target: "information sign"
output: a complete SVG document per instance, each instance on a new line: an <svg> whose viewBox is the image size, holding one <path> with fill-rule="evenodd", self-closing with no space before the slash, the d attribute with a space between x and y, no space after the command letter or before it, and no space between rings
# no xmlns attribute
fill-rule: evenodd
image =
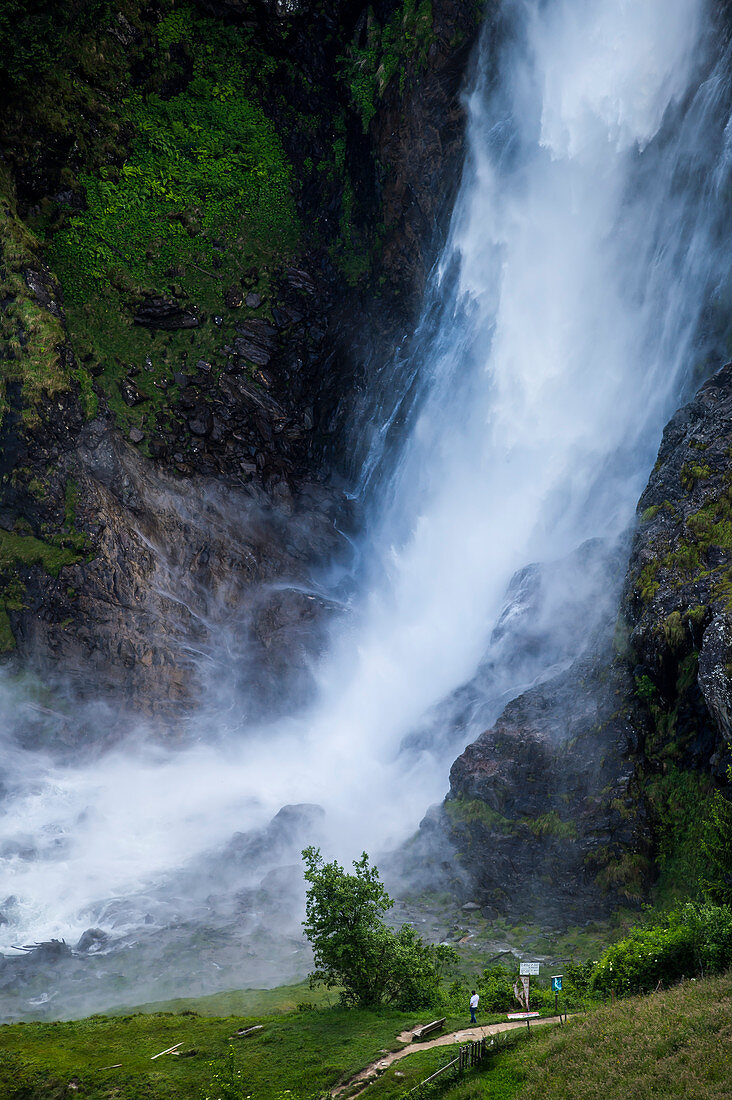
<svg viewBox="0 0 732 1100"><path fill-rule="evenodd" d="M520 962L520 976L528 975L533 976L538 976L540 965L538 962Z"/></svg>
<svg viewBox="0 0 732 1100"><path fill-rule="evenodd" d="M562 975L551 976L551 992L557 993L562 991Z"/></svg>

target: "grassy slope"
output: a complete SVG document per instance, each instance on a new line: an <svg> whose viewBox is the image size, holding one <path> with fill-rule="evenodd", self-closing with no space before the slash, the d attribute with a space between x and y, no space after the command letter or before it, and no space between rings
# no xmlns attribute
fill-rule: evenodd
<svg viewBox="0 0 732 1100"><path fill-rule="evenodd" d="M394 1046L394 1036L414 1019L398 1012L377 1014L332 1008L278 1016L213 1018L174 1014L138 1015L117 1018L95 1017L72 1023L6 1025L0 1031L0 1094L4 1100L38 1100L68 1095L64 1090L72 1080L79 1083L78 1094L92 1100L122 1097L126 1100L198 1098L212 1077L211 1062L221 1062L230 1046L228 1039L239 1027L262 1023L263 1030L246 1039L233 1040L237 1064L253 1100L269 1100L280 1089L290 1088L298 1098L313 1096L377 1057L381 1050ZM166 1056L151 1062L152 1055L182 1041L181 1053L196 1052L184 1057ZM120 1069L107 1068L121 1062Z"/></svg>
<svg viewBox="0 0 732 1100"><path fill-rule="evenodd" d="M291 1100L309 1100L374 1060L385 1050L396 1048L395 1036L406 1026L415 1024L415 1015L396 1012L372 1013L329 1007L284 1012L304 991L302 986L280 990L231 992L197 1003L202 1011L254 1002L275 1015L207 1017L190 1014L137 1014L115 1018L98 1016L72 1023L20 1024L0 1027L0 1094L4 1100L53 1100L73 1093L94 1100L200 1100L230 1049L234 1049L234 1071L241 1071L242 1095L255 1100L269 1100L290 1089ZM455 1085L448 1082L435 1094L455 1100L617 1100L678 1096L690 1100L723 1100L732 1092L732 973L720 978L683 984L667 992L618 1002L570 1020L564 1029L535 1030L527 1043L522 1032L498 1042L498 1052L481 1072L474 1072ZM419 1052L395 1064L366 1091L367 1100L391 1100L402 1095L456 1055L454 1046ZM259 1022L264 1029L247 1039L228 1040L237 1028ZM150 1056L180 1041L183 1057L166 1056L153 1062ZM465 1020L447 1020L451 1029ZM70 1081L79 1085L68 1093Z"/></svg>
<svg viewBox="0 0 732 1100"><path fill-rule="evenodd" d="M564 1029L548 1032L537 1031L529 1044L519 1043L494 1058L489 1069L450 1089L445 1095L452 1100L614 1100L682 1097L686 1100L725 1100L732 1095L732 973L716 979L686 982L666 992L624 1000L570 1020Z"/></svg>

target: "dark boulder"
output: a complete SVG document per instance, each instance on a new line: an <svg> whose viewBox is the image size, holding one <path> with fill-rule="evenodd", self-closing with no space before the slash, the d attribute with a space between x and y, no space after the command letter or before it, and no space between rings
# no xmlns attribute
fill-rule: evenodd
<svg viewBox="0 0 732 1100"><path fill-rule="evenodd" d="M134 315L134 324L170 331L196 328L201 324L201 320L195 307L185 307L176 300L162 296L145 298L138 307Z"/></svg>

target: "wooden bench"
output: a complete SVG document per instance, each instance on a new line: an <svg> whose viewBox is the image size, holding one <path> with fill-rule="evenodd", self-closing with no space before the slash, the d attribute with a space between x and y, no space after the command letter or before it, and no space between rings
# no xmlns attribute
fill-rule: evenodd
<svg viewBox="0 0 732 1100"><path fill-rule="evenodd" d="M421 1026L413 1030L412 1035L412 1041L417 1041L422 1039L433 1032L442 1028L445 1023L446 1018L444 1017Z"/></svg>

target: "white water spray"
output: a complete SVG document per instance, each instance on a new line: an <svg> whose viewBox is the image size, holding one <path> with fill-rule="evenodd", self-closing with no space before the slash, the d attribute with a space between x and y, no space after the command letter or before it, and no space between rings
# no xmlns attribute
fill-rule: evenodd
<svg viewBox="0 0 732 1100"><path fill-rule="evenodd" d="M0 893L17 897L7 942L73 935L100 919L101 903L160 883L192 857L224 843L234 830L261 825L286 802L318 802L326 809L331 851L343 859L401 841L416 826L426 806L446 793L448 762L478 730L462 729L459 740L400 753L404 739L496 649L491 639L512 574L528 562L561 559L590 537L614 541L630 521L667 417L684 391L699 342L699 317L719 288L726 246L720 209L730 161L723 114L724 68L712 66L708 14L703 0L549 0L545 3L507 2L500 54L486 31L469 108L469 157L446 248L428 293L424 318L406 359L383 371L381 404L363 480L373 505L363 552L362 592L318 673L318 705L272 728L244 730L223 749L206 735L218 722L214 708L201 715L201 745L177 754L120 752L66 769L33 757L34 781L27 783L28 758L18 752L0 833L7 854ZM496 693L504 699L546 673L555 655L542 651L516 674L499 670ZM570 583L584 586L588 622L602 600L601 580L591 577ZM398 446L385 447L397 409L408 425Z"/></svg>

